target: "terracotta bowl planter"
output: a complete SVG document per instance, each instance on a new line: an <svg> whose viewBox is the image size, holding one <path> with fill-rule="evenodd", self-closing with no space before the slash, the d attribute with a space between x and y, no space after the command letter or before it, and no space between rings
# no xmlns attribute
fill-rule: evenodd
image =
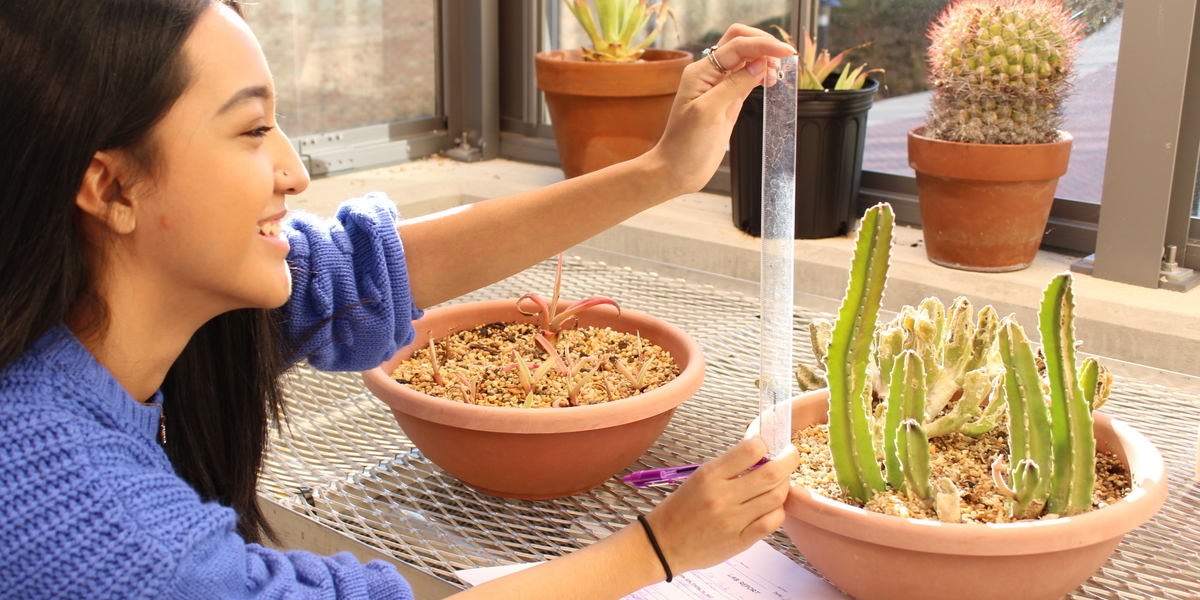
<svg viewBox="0 0 1200 600"><path fill-rule="evenodd" d="M1136 487L1127 497L1108 507L1073 517L1035 522L988 525L939 523L872 513L793 486L785 503L785 531L801 553L824 577L859 600L934 600L956 598L979 600L1056 600L1078 587L1104 564L1123 536L1151 518L1166 501L1167 479L1162 456L1148 440L1128 426L1101 413L1094 414L1098 449L1114 452L1130 468ZM828 393L824 389L796 397L792 402L793 430L828 421Z"/></svg>
<svg viewBox="0 0 1200 600"><path fill-rule="evenodd" d="M634 310L597 307L580 313L579 326L609 327L618 332L635 333L670 352L680 369L680 376L665 385L643 394L603 404L553 409L533 409L477 406L442 399L414 391L389 377L397 364L428 343L430 331L434 338L484 324L503 322L536 322L518 313L515 299L465 303L431 310L415 323L418 339L378 368L362 373L365 385L389 406L402 429L427 458L474 489L492 495L523 499L545 499L569 496L595 488L639 458L663 433L676 407L692 396L702 384L705 365L700 346L686 332L664 321Z"/></svg>
<svg viewBox="0 0 1200 600"><path fill-rule="evenodd" d="M923 232L928 259L936 264L963 270L993 272L1020 270L1031 264L1042 241L1059 178L1066 173L1073 141L1069 133L1061 132L1061 140L1055 143L1018 145L957 143L923 137L924 126L908 132L908 160L916 175Z"/></svg>
<svg viewBox="0 0 1200 600"><path fill-rule="evenodd" d="M584 62L580 49L544 51L535 55L537 86L544 92L564 174L570 178L634 158L653 148L663 133L684 68L694 60L689 52L674 50L647 50L640 61L627 63Z"/></svg>

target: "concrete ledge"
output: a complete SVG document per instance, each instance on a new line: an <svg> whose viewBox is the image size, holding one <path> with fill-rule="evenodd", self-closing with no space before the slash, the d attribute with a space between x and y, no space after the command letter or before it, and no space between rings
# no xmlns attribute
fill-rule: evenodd
<svg viewBox="0 0 1200 600"><path fill-rule="evenodd" d="M1200 377L1200 292L1184 293L1141 288L1076 274L1077 328L1083 352ZM705 193L685 195L647 211L586 242L587 247L750 282L759 278L759 240L733 227L729 197ZM292 208L330 216L340 201L374 191L384 191L395 201L404 217L414 217L450 207L539 187L563 179L560 169L502 160L465 164L442 159L431 159L392 167L315 180L306 192L290 203ZM977 308L991 303L1001 315L1015 313L1031 335L1036 335L1034 323L1042 289L1052 276L1067 269L1076 258L1041 251L1032 266L1020 272L996 274L970 273L940 267L926 260L920 229L899 227L884 307L893 310L935 294L946 303L965 294ZM796 288L824 306L810 306L819 310L834 308L844 292L853 243L853 237L796 241Z"/></svg>

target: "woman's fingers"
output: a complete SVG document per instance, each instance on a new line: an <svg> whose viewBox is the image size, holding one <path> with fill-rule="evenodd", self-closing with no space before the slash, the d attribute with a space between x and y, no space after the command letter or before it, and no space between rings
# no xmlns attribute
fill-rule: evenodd
<svg viewBox="0 0 1200 600"><path fill-rule="evenodd" d="M690 91L699 95L716 87L728 77L732 77L744 70L746 66L761 58L780 58L792 55L796 52L788 45L759 30L743 26L748 31L755 32L732 37L727 32L726 37L709 56L702 58L691 65L698 73L699 81L689 82L685 79L685 83L694 83L696 89ZM719 67L723 67L725 71L721 71Z"/></svg>
<svg viewBox="0 0 1200 600"><path fill-rule="evenodd" d="M743 100L762 79L765 71L769 71L767 62L795 53L793 48L762 31L742 25L733 25L710 56L700 58L685 69L666 129L658 144L647 156L649 163L662 170L662 180L669 183L679 194L702 189L719 166Z"/></svg>
<svg viewBox="0 0 1200 600"><path fill-rule="evenodd" d="M731 557L782 524L782 507L789 488L789 475L800 459L793 448L761 466L755 467L767 451L766 443L756 437L741 442L721 456L698 469L679 490L669 496L654 510L649 518L672 567L681 571L710 566Z"/></svg>
<svg viewBox="0 0 1200 600"><path fill-rule="evenodd" d="M756 436L739 443L719 457L703 465L700 469L708 471L708 476L724 480L733 478L741 475L761 460L767 453L766 443L760 438Z"/></svg>

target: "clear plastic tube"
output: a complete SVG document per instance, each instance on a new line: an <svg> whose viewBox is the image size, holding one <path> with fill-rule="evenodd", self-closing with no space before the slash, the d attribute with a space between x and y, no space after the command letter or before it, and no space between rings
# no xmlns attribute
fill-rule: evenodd
<svg viewBox="0 0 1200 600"><path fill-rule="evenodd" d="M761 275L760 394L760 435L766 440L771 457L785 450L791 439L792 355L794 264L796 116L797 100L797 56L782 58L779 68L764 85L761 257Z"/></svg>

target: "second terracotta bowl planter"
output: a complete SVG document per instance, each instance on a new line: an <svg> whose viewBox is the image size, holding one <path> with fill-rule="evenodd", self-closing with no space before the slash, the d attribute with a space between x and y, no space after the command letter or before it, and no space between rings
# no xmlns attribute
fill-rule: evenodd
<svg viewBox="0 0 1200 600"><path fill-rule="evenodd" d="M363 373L364 384L390 407L401 428L429 460L476 490L493 495L521 499L545 499L569 496L595 488L634 462L655 442L667 426L676 407L692 396L702 384L705 365L700 346L686 332L663 320L632 310L601 307L579 313L579 327L609 327L619 332L636 333L669 352L679 368L680 376L663 386L635 396L601 404L561 408L510 408L472 405L419 393L389 377L397 365L428 343L430 333L436 338L484 324L508 322L536 323L536 319L519 313L515 299L466 303L433 309L415 323L417 339L380 367Z"/></svg>
<svg viewBox="0 0 1200 600"><path fill-rule="evenodd" d="M1091 577L1106 561L1124 535L1150 519L1166 501L1167 479L1162 456L1142 434L1102 413L1095 413L1097 448L1115 453L1130 470L1134 488L1126 497L1110 506L1068 518L989 525L933 522L868 512L793 485L786 502L785 531L807 561L832 583L859 600L933 600L959 598L978 600L1054 600L1062 597ZM820 390L797 396L792 402L792 426L795 431L828 420L828 392Z"/></svg>
<svg viewBox="0 0 1200 600"><path fill-rule="evenodd" d="M1074 137L1061 131L1060 141L1046 144L975 144L944 141L923 136L924 126L908 132L908 160L916 175L924 241L929 261L943 266L970 271L999 272L1023 269L1033 261L1043 238L1059 178L1067 172Z"/></svg>

